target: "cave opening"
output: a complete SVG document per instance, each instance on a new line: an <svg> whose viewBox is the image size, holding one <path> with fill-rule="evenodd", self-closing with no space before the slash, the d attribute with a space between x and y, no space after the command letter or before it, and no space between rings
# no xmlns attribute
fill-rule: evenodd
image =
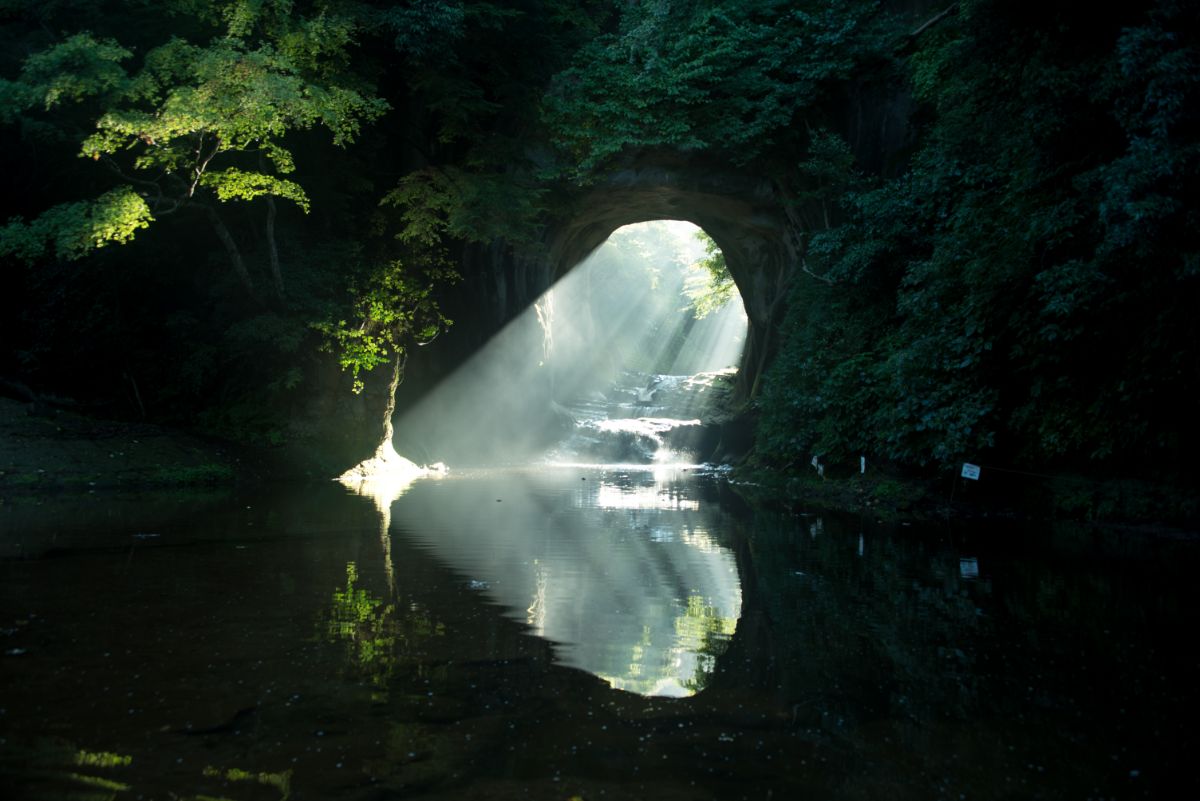
<svg viewBox="0 0 1200 801"><path fill-rule="evenodd" d="M547 343L548 363L557 401L565 402L581 392L594 392L624 373L646 378L735 372L746 337L747 320L741 301L718 246L703 230L689 221L657 220L623 226L542 296L537 305Z"/></svg>
<svg viewBox="0 0 1200 801"><path fill-rule="evenodd" d="M396 448L417 461L465 465L526 464L532 462L661 464L703 461L712 451L710 422L728 413L749 325L742 300L717 243L697 225L683 220L658 219L620 226L454 372L399 417L396 428Z"/></svg>

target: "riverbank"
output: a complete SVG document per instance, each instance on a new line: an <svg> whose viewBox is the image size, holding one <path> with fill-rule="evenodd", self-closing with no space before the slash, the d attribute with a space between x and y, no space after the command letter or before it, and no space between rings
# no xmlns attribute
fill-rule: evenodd
<svg viewBox="0 0 1200 801"><path fill-rule="evenodd" d="M868 513L882 519L908 519L917 520L986 518L1015 520L1068 521L1140 529L1154 533L1200 536L1200 497L1183 486L1127 479L1099 479L1076 475L1044 476L986 471L978 481L956 477L913 477L873 469L864 474L823 478L812 472L793 473L766 469L751 463L734 470L733 479L737 492L753 504L808 510L835 510Z"/></svg>
<svg viewBox="0 0 1200 801"><path fill-rule="evenodd" d="M12 399L0 398L0 497L50 491L92 492L107 489L132 489L233 484L249 472L245 459L229 445L147 423L102 420L59 409L39 409Z"/></svg>
<svg viewBox="0 0 1200 801"><path fill-rule="evenodd" d="M146 423L97 419L61 409L39 409L12 399L0 398L0 500L49 492L92 493L100 491L225 486L282 479L309 480L335 475L335 466L320 464L312 453L300 454L294 449L253 448ZM881 519L997 519L1068 520L1165 532L1200 532L1200 505L1195 493L1176 486L1126 480L1096 480L1075 476L1049 478L990 473L979 480L903 476L876 469L860 474L822 478L813 471L787 472L747 464L733 471L732 487L751 504L792 509L839 510L871 514Z"/></svg>

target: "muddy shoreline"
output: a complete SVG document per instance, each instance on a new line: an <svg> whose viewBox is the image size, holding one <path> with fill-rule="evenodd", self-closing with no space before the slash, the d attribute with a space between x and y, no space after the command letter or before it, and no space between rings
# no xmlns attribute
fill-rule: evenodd
<svg viewBox="0 0 1200 801"><path fill-rule="evenodd" d="M43 409L11 399L0 398L0 496L58 491L91 492L104 490L215 485L230 485L249 478L254 472L244 456L235 446L146 423L102 420L59 409Z"/></svg>

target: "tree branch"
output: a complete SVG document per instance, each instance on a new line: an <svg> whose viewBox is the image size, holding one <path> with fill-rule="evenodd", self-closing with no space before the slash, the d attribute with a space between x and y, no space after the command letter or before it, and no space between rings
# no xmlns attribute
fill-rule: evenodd
<svg viewBox="0 0 1200 801"><path fill-rule="evenodd" d="M921 25L909 34L909 38L915 38L921 35L925 31L943 20L950 15L958 11L958 4L954 3Z"/></svg>
<svg viewBox="0 0 1200 801"><path fill-rule="evenodd" d="M275 235L276 205L273 196L267 194L266 199L267 208L266 235L273 292L275 302L282 307L284 300L284 287L279 256Z"/></svg>
<svg viewBox="0 0 1200 801"><path fill-rule="evenodd" d="M953 3L934 16L927 20L907 35L897 48L898 53L906 53L914 47L917 39L929 29L933 27L947 18L957 13L959 9L959 3Z"/></svg>
<svg viewBox="0 0 1200 801"><path fill-rule="evenodd" d="M157 181L145 179L136 178L125 173L117 162L109 155L103 156L103 163L105 167L115 174L122 180L130 184L143 186L152 187L156 190L161 197L162 191L161 185Z"/></svg>
<svg viewBox="0 0 1200 801"><path fill-rule="evenodd" d="M218 238L226 250L235 273L249 296L253 299L258 299L253 282L240 252L229 230L214 208L206 204L193 204L205 212Z"/></svg>
<svg viewBox="0 0 1200 801"><path fill-rule="evenodd" d="M193 196L196 188L208 165L221 149L221 142L219 137L214 137L214 142L212 150L207 157L203 157L193 168L194 178L189 187L187 194L189 198ZM200 158L203 140L203 133L197 149L197 157Z"/></svg>
<svg viewBox="0 0 1200 801"><path fill-rule="evenodd" d="M805 259L801 257L801 268L803 272L816 280L831 286L835 286L838 282L827 277L819 275L813 272L808 266Z"/></svg>
<svg viewBox="0 0 1200 801"><path fill-rule="evenodd" d="M168 198L164 192L160 181L162 177L169 177L166 173L162 174L159 179L141 179L127 174L111 156L105 155L103 161L104 166L111 172L123 181L136 187L143 187L153 190L153 198L149 192L139 193L151 206L151 211L157 216L166 216L174 213L187 204L184 199L174 197Z"/></svg>

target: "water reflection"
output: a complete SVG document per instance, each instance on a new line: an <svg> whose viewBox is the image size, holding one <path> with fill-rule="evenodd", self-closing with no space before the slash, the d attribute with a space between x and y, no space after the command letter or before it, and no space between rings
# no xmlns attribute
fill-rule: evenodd
<svg viewBox="0 0 1200 801"><path fill-rule="evenodd" d="M580 494L580 503L594 505L603 509L665 509L698 511L700 507L699 500L686 497L677 490L673 492L670 483L656 480L653 484L642 486L630 486L623 484L601 482L597 492Z"/></svg>
<svg viewBox="0 0 1200 801"><path fill-rule="evenodd" d="M714 537L722 513L700 502L695 485L684 483L682 469L659 467L653 470L569 468L470 474L463 478L418 483L389 505L376 498L381 513L393 516L393 534L409 537L466 578L468 584L557 646L558 661L601 677L612 686L644 695L685 697L703 689L741 614L741 595L734 555Z"/></svg>
<svg viewBox="0 0 1200 801"><path fill-rule="evenodd" d="M44 739L30 746L12 748L3 738L0 743L7 746L0 754L0 781L9 777L6 762L27 764L29 772L37 775L44 798L69 798L81 801L106 801L116 798L118 793L130 790L131 786L121 779L125 778L133 761L132 756L100 751L86 751L67 741Z"/></svg>
<svg viewBox="0 0 1200 801"><path fill-rule="evenodd" d="M393 573L388 573L392 597L386 598L375 595L361 585L356 562L346 564L346 586L334 590L328 614L322 621L323 634L330 642L343 645L347 664L352 673L366 678L371 683L373 700L380 703L387 700L392 680L400 667L423 655L425 642L431 638L444 636L445 628L424 605L414 601L404 604L399 603L395 595Z"/></svg>
<svg viewBox="0 0 1200 801"><path fill-rule="evenodd" d="M440 476L440 474L415 471L382 471L377 474L366 476L355 476L349 471L338 479L341 484L355 494L371 500L379 517L379 536L384 555L383 564L390 591L395 592L395 580L390 538L391 508L395 500L403 495L419 478Z"/></svg>
<svg viewBox="0 0 1200 801"><path fill-rule="evenodd" d="M734 506L727 519L707 493L663 475L576 470L418 482L386 507L393 516L389 578L374 504L326 484L187 504L175 496L46 500L38 511L0 507L0 621L0 798L61 798L296 799L673 799L1200 798L1200 780L1190 766L1196 750L1197 662L1188 632L1200 627L1192 586L1200 561L1198 542L1102 530L973 523L903 526L850 515L796 516ZM530 635L530 628L563 640L577 610L583 606L595 628L619 627L605 675L635 683L665 676L656 663L673 648L691 654L699 670L670 673L681 688L699 677L705 691L687 699L644 698L562 665L582 652ZM738 614L687 564L735 551L741 584L718 572L740 603ZM647 632L637 616L657 602L662 618ZM579 550L594 558L584 564L565 558Z"/></svg>

